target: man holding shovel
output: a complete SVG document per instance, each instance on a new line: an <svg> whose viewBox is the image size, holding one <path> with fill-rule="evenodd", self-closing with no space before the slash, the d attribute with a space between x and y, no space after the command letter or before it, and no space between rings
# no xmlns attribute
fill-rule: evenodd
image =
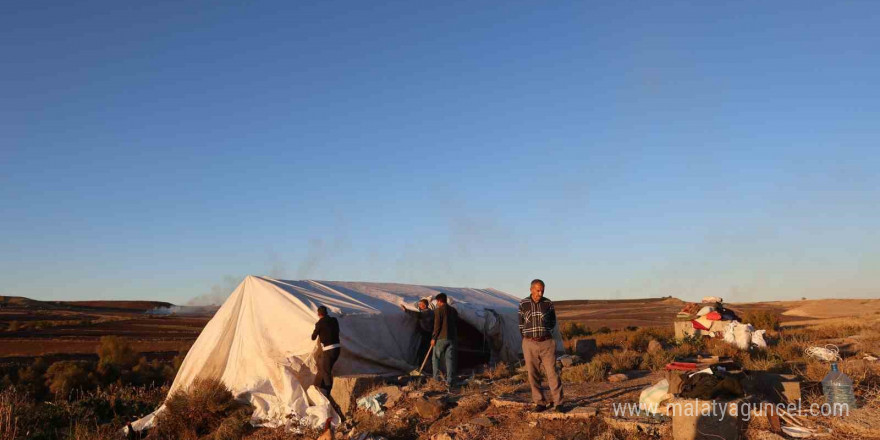
<svg viewBox="0 0 880 440"><path fill-rule="evenodd" d="M431 342L433 349L433 375L435 379L440 380L441 359L445 359L447 388L451 388L454 383L456 360L457 362L457 324L458 316L457 311L448 304L447 295L442 292L434 297L437 303L437 307L434 312L434 323Z"/></svg>

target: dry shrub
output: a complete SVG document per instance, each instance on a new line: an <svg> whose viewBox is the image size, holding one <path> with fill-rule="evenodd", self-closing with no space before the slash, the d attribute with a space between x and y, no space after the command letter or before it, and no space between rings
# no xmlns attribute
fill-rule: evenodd
<svg viewBox="0 0 880 440"><path fill-rule="evenodd" d="M852 379L856 387L868 389L871 388L880 387L880 367L877 363L860 359L847 359L839 363L839 368Z"/></svg>
<svg viewBox="0 0 880 440"><path fill-rule="evenodd" d="M564 381L575 383L594 382L603 382L611 366L605 360L594 358L591 362L567 368L563 370L561 376Z"/></svg>
<svg viewBox="0 0 880 440"><path fill-rule="evenodd" d="M818 326L808 330L808 334L814 339L836 339L849 337L858 334L862 331L863 327L859 325L845 324L837 324L835 325L828 325Z"/></svg>
<svg viewBox="0 0 880 440"><path fill-rule="evenodd" d="M619 349L627 348L629 344L629 332L613 332L611 333L595 334L591 337L596 340L597 349L600 351L611 351Z"/></svg>
<svg viewBox="0 0 880 440"><path fill-rule="evenodd" d="M514 373L514 369L505 362L498 362L494 368L487 369L484 376L491 380L496 380L510 377Z"/></svg>
<svg viewBox="0 0 880 440"><path fill-rule="evenodd" d="M278 428L260 428L255 430L251 433L242 438L245 440L298 440L313 439L318 437L319 433L309 433L312 435L295 434L284 427Z"/></svg>
<svg viewBox="0 0 880 440"><path fill-rule="evenodd" d="M742 352L736 357L746 370L760 371L782 372L785 364L784 360L776 353L763 350L755 350L751 352Z"/></svg>
<svg viewBox="0 0 880 440"><path fill-rule="evenodd" d="M861 353L872 354L876 356L880 355L880 332L874 330L863 333L857 344L857 348Z"/></svg>
<svg viewBox="0 0 880 440"><path fill-rule="evenodd" d="M76 423L72 429L68 437L68 440L103 440L120 437L119 433L119 429L108 425L97 425L93 426L81 423Z"/></svg>
<svg viewBox="0 0 880 440"><path fill-rule="evenodd" d="M662 371L668 363L674 361L674 354L670 351L663 350L652 353L645 353L642 357L641 369L648 369L654 371Z"/></svg>
<svg viewBox="0 0 880 440"><path fill-rule="evenodd" d="M52 364L46 372L46 381L51 393L61 398L69 398L71 393L75 390L86 390L92 387L92 383L87 368L82 362L70 361L60 361Z"/></svg>
<svg viewBox="0 0 880 440"><path fill-rule="evenodd" d="M600 361L605 363L609 366L611 373L618 373L637 369L642 362L642 358L639 353L629 350L624 350L611 353L602 353L596 356Z"/></svg>
<svg viewBox="0 0 880 440"><path fill-rule="evenodd" d="M872 362L859 359L848 359L838 362L839 370L843 372L852 379L853 383L856 388L869 388L880 387L880 366L876 362ZM819 382L827 375L830 370L830 364L810 358L806 362L805 367L797 372L806 380L813 382Z"/></svg>
<svg viewBox="0 0 880 440"><path fill-rule="evenodd" d="M810 344L802 338L783 338L778 340L776 344L768 346L768 351L774 352L786 361L798 361L804 358L804 351Z"/></svg>
<svg viewBox="0 0 880 440"><path fill-rule="evenodd" d="M0 440L12 440L19 438L19 434L23 434L19 425L19 418L16 409L24 407L27 402L27 396L11 388L7 388L0 392Z"/></svg>
<svg viewBox="0 0 880 440"><path fill-rule="evenodd" d="M715 356L735 358L741 354L741 350L735 346L726 342L721 338L713 338L706 341L705 347L705 351L710 354Z"/></svg>
<svg viewBox="0 0 880 440"><path fill-rule="evenodd" d="M571 321L561 323L560 328L560 332L563 339L571 339L584 336L588 336L592 334L592 332L589 328L578 322L569 322Z"/></svg>
<svg viewBox="0 0 880 440"><path fill-rule="evenodd" d="M742 322L753 325L754 329L774 330L778 330L780 326L781 316L779 313L768 310L753 310L745 313L742 317Z"/></svg>
<svg viewBox="0 0 880 440"><path fill-rule="evenodd" d="M655 340L663 344L668 344L673 338L673 333L671 329L665 327L663 328L650 327L646 328L640 328L628 335L626 339L626 348L641 352L647 351L650 341Z"/></svg>
<svg viewBox="0 0 880 440"><path fill-rule="evenodd" d="M447 389L445 382L439 381L433 378L434 377L430 377L422 383L419 387L421 391L426 392L433 392L446 391Z"/></svg>
<svg viewBox="0 0 880 440"><path fill-rule="evenodd" d="M495 382L489 389L490 392L496 396L501 396L511 394L513 394L525 386L525 382L516 378L512 378L504 381Z"/></svg>
<svg viewBox="0 0 880 440"><path fill-rule="evenodd" d="M820 382L830 370L829 364L816 360L811 358L807 360L803 367L796 369L797 373L805 380L811 382Z"/></svg>
<svg viewBox="0 0 880 440"><path fill-rule="evenodd" d="M470 419L474 415L484 410L489 406L489 402L488 398L479 394L465 395L457 402L457 406L451 410L449 418L453 421L460 423Z"/></svg>
<svg viewBox="0 0 880 440"><path fill-rule="evenodd" d="M197 379L187 390L175 392L165 402L166 409L158 417L157 427L150 434L150 438L163 439L200 439L211 434L211 439L238 439L243 435L252 410L248 405L235 401L232 394L218 379Z"/></svg>
<svg viewBox="0 0 880 440"><path fill-rule="evenodd" d="M116 336L104 336L100 338L100 344L97 351L99 357L98 370L112 366L121 369L130 368L138 362L138 356L128 341L124 338Z"/></svg>
<svg viewBox="0 0 880 440"><path fill-rule="evenodd" d="M356 411L352 417L354 424L357 433L367 433L385 437L392 440L417 438L419 436L415 432L419 419L415 416L397 417L390 416L380 417L368 411Z"/></svg>

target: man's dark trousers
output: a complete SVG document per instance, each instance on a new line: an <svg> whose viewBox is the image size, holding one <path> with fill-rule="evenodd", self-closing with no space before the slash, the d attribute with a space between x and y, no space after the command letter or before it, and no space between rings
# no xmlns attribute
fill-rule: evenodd
<svg viewBox="0 0 880 440"><path fill-rule="evenodd" d="M333 384L333 379L332 370L334 365L340 356L341 348L335 348L330 350L322 351L317 360L317 373L315 379L315 384L326 396L330 396Z"/></svg>

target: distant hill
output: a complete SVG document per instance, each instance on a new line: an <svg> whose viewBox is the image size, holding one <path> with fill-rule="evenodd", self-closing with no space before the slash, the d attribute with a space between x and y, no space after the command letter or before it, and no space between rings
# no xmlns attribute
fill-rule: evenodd
<svg viewBox="0 0 880 440"><path fill-rule="evenodd" d="M5 308L27 309L32 310L96 310L115 311L144 312L159 308L169 308L175 306L169 302L152 301L123 301L109 300L105 301L101 300L95 301L41 301L19 296L0 296L0 307Z"/></svg>
<svg viewBox="0 0 880 440"><path fill-rule="evenodd" d="M63 306L46 302L35 300L29 298L16 296L0 296L0 307L8 307L32 309L58 309L63 308Z"/></svg>
<svg viewBox="0 0 880 440"><path fill-rule="evenodd" d="M139 311L146 311L158 308L168 308L174 306L172 303L156 301L123 301L108 300L104 301L57 301L52 303L81 308L107 309Z"/></svg>

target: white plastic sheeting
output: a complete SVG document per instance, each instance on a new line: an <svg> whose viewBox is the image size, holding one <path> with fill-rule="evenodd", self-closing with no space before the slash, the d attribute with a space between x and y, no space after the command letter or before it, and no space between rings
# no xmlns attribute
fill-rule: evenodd
<svg viewBox="0 0 880 440"><path fill-rule="evenodd" d="M170 389L169 394L185 389L198 378L218 378L240 399L249 402L256 408L251 421L254 425L278 427L296 423L318 428L329 418L336 424L339 420L322 394L311 385L314 379L317 344L310 339L317 318L315 310L322 304L339 320L342 352L334 368L335 375L406 372L418 367L411 364L418 342L414 319L399 309L400 304L414 305L420 298L446 293L462 319L481 331L489 343L494 359L515 362L521 353L521 339L518 331L517 298L493 289L452 288L382 283L288 281L249 275L235 290L208 323L188 353ZM153 426L156 412L132 424L137 431Z"/></svg>

